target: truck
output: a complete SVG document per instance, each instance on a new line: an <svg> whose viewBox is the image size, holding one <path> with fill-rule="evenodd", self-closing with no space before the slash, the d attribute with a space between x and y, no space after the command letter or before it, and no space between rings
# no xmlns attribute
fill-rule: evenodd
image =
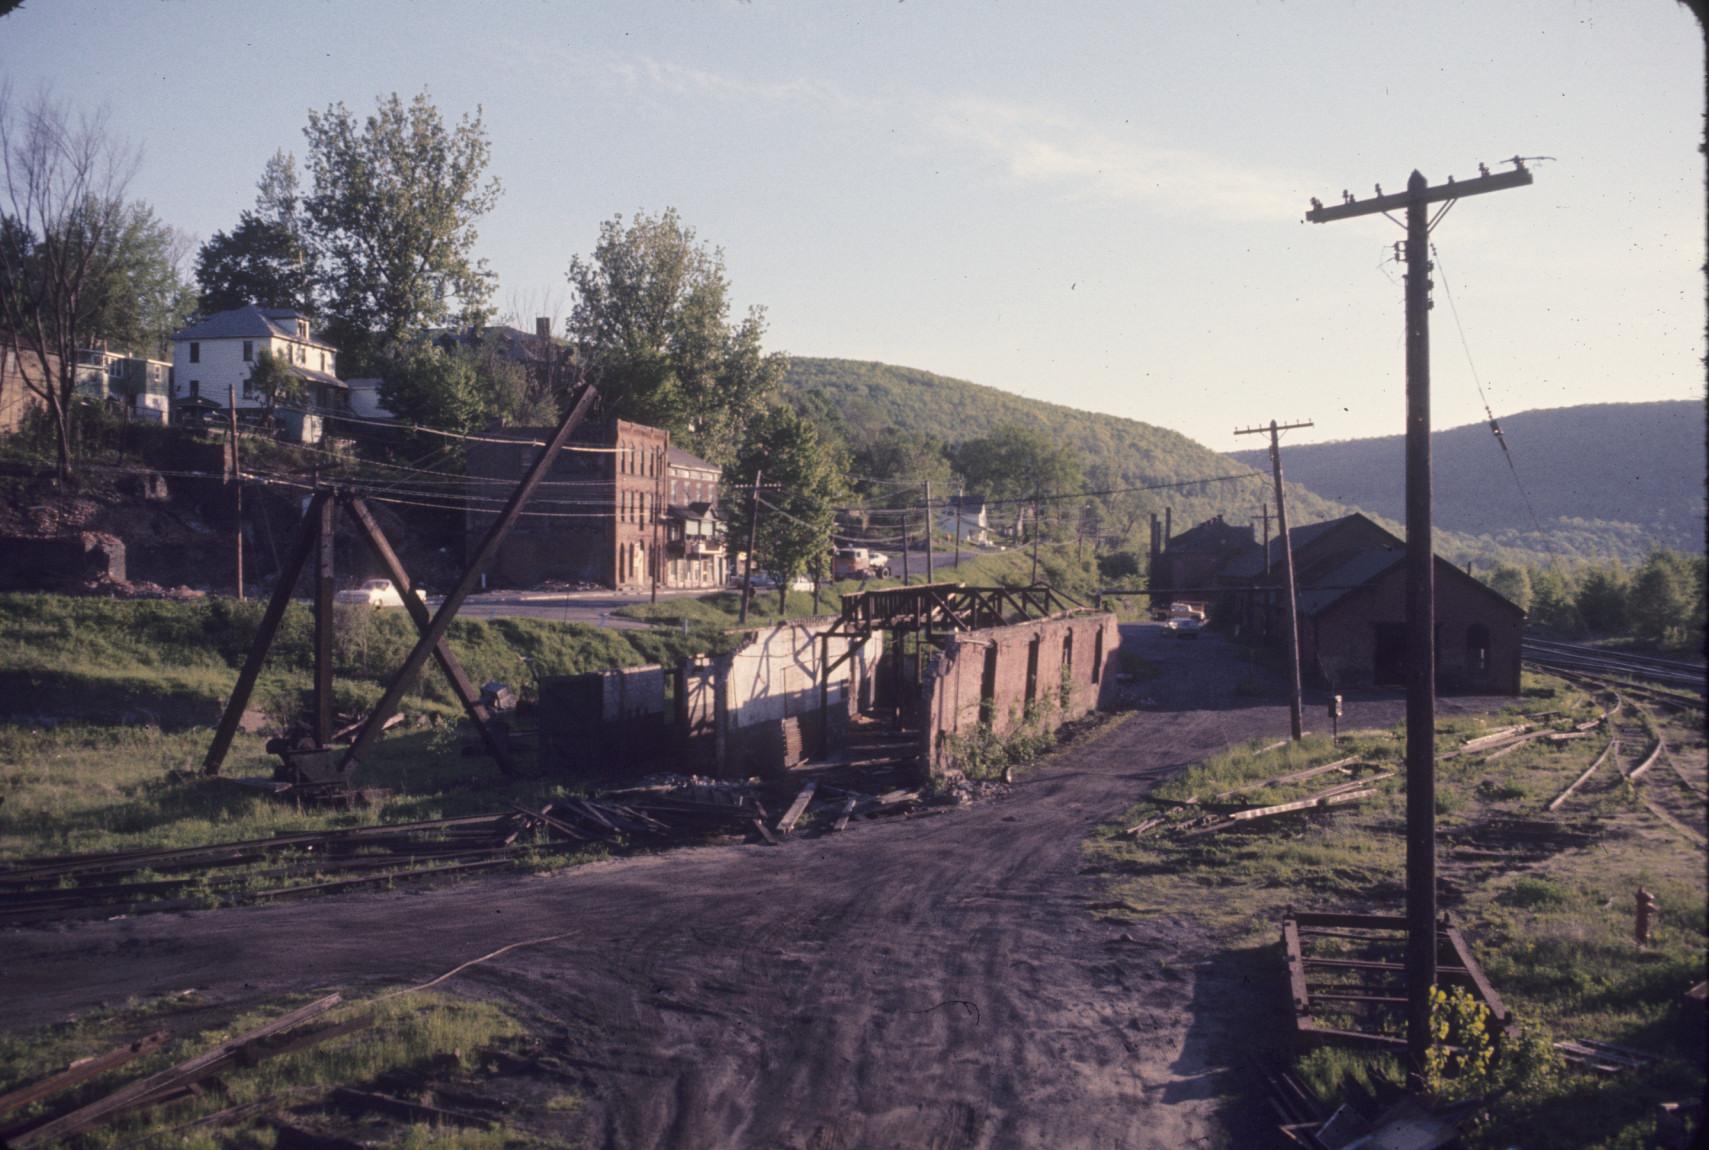
<svg viewBox="0 0 1709 1150"><path fill-rule="evenodd" d="M838 549L832 557L832 575L835 580L870 577L884 578L890 575L889 559L887 555L856 547Z"/></svg>

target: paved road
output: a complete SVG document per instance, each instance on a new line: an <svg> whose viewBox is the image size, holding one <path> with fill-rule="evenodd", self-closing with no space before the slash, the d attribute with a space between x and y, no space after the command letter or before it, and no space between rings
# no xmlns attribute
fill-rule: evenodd
<svg viewBox="0 0 1709 1150"><path fill-rule="evenodd" d="M648 593L626 594L608 591L548 592L528 592L503 590L471 594L459 610L459 617L480 618L511 617L528 617L581 623L621 629L645 628L651 625L643 621L629 619L614 613L618 607L649 602ZM674 598L691 598L708 593L703 590L688 591L660 591L659 602L666 602ZM430 606L437 608L438 600L429 599Z"/></svg>
<svg viewBox="0 0 1709 1150"><path fill-rule="evenodd" d="M915 1147L1168 1147L1253 1144L1264 1110L1244 1095L1243 1042L1254 1026L1274 1025L1283 985L1230 961L1180 907L1164 917L1117 926L1093 919L1098 880L1081 872L1083 837L1180 766L1242 738L1286 734L1287 710L1234 693L1253 670L1213 636L1188 644L1141 625L1127 634L1165 673L1146 685L1146 708L1059 754L1017 783L1013 795L930 818L858 824L845 834L787 842L783 847L723 846L623 859L543 877L502 877L428 891L339 896L278 906L151 917L0 935L0 1027L38 1026L107 1002L194 986L228 1010L333 986L364 991L419 982L510 942L557 936L466 971L448 987L504 1000L566 1053L563 1084L587 1099L560 1134L600 1146ZM1349 723L1385 725L1401 712L1398 700L1351 701Z"/></svg>

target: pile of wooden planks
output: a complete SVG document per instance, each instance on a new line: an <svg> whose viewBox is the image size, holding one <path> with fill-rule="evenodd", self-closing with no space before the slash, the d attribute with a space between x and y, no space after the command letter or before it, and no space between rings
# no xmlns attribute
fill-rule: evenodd
<svg viewBox="0 0 1709 1150"><path fill-rule="evenodd" d="M1183 838L1214 834L1245 827L1258 820L1286 814L1320 810L1360 801L1375 794L1375 785L1396 775L1392 770L1359 776L1294 800L1260 805L1230 799L1335 773L1351 776L1361 764L1357 755L1278 776L1201 799L1193 797L1183 800L1151 799L1157 805L1188 812L1187 818L1171 818L1166 814L1157 814L1123 830L1128 837L1140 837L1153 832L1166 832Z"/></svg>

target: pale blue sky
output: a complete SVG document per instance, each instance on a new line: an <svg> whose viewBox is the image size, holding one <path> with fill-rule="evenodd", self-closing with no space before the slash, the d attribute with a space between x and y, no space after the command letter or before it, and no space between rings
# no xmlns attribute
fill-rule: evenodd
<svg viewBox="0 0 1709 1150"><path fill-rule="evenodd" d="M1695 17L1673 0L1514 0L1463 2L1204 0L1056 4L892 2L369 3L31 0L0 24L0 74L27 90L44 81L80 106L110 105L115 125L145 150L134 189L168 221L202 237L233 225L274 149L301 150L306 111L340 100L364 114L379 93L429 91L448 118L482 105L505 195L481 227L480 250L500 277L500 309L566 312L565 268L611 214L676 207L702 237L724 248L737 302L768 307L771 346L797 354L884 360L1177 429L1220 451L1250 445L1232 427L1274 418L1317 420L1296 442L1400 432L1403 402L1400 268L1382 262L1401 232L1379 216L1316 227L1299 222L1309 197L1401 189L1414 166L1436 182L1514 154L1543 155L1533 187L1465 200L1434 235L1441 262L1433 327L1437 427L1483 418L1441 280L1451 285L1476 365L1497 413L1588 402L1700 397L1703 390L1703 53Z"/></svg>

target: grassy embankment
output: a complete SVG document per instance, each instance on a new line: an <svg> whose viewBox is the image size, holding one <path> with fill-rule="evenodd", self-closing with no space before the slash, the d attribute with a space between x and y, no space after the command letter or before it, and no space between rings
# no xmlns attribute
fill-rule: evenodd
<svg viewBox="0 0 1709 1150"><path fill-rule="evenodd" d="M215 724L255 632L263 606L259 603L131 601L37 595L0 596L0 859L51 853L195 845L285 832L504 809L508 802L563 793L551 779L505 781L485 758L465 758L460 751L470 735L444 677L430 664L401 706L409 721L384 737L357 777L358 784L394 790L382 809L343 814L294 808L218 780L171 781L171 772L198 773ZM529 619L457 620L449 641L476 685L493 678L532 693L532 668L542 676L665 661L714 648L724 640L714 631L618 631ZM352 608L339 610L335 656L337 705L358 712L373 703L414 642L414 630L402 613ZM250 706L277 721L297 712L312 662L312 619L306 605L293 604L282 626ZM239 734L224 765L225 776L270 774L277 761L264 750L265 736Z"/></svg>
<svg viewBox="0 0 1709 1150"><path fill-rule="evenodd" d="M349 1000L315 1020L313 1027L371 1017L371 1024L304 1049L225 1069L196 1096L135 1112L69 1140L68 1144L90 1150L146 1144L202 1150L231 1146L264 1150L280 1143L274 1120L330 1138L360 1138L362 1144L412 1150L498 1150L573 1145L582 1097L558 1069L567 1069L500 1004L439 993L423 992L387 998ZM175 1036L167 1044L77 1088L5 1115L9 1129L73 1111L131 1082L207 1051L308 1001L292 999L209 1026L208 1015L224 1013L203 1003L193 990L91 1013L26 1033L0 1036L0 1090L32 1082L153 1030L166 1029ZM458 1126L355 1113L328 1094L337 1087L445 1105L470 1117ZM500 1074L507 1055L532 1061L546 1077L520 1079ZM490 1103L475 1112L472 1099Z"/></svg>
<svg viewBox="0 0 1709 1150"><path fill-rule="evenodd" d="M1470 755L1438 763L1441 904L1465 930L1492 981L1531 1038L1496 1076L1507 1088L1471 1141L1476 1147L1537 1146L1621 1147L1645 1145L1657 1102L1700 1098L1706 1085L1702 1013L1681 1008L1680 994L1703 977L1706 887L1702 852L1655 818L1626 781L1571 799L1554 814L1544 809L1603 749L1605 736L1556 745L1535 743L1491 761ZM1404 898L1404 751L1401 731L1360 735L1334 748L1322 737L1263 754L1253 744L1192 767L1154 792L1159 799L1201 797L1356 753L1364 764L1398 773L1362 804L1254 827L1250 832L1176 838L1164 832L1131 839L1121 830L1174 808L1142 801L1084 845L1090 863L1105 873L1113 901L1102 914L1117 919L1165 914L1195 917L1211 926L1230 954L1248 955L1254 974L1273 977L1273 993L1285 1004L1285 980L1278 939L1283 909L1400 913ZM1508 725L1527 713L1560 712L1538 721L1563 728L1600 710L1589 697L1557 679L1529 677L1522 703L1485 720L1456 719L1439 724L1438 750L1449 751L1480 731ZM1569 843L1541 857L1488 861L1450 847L1455 835L1509 819L1593 834L1591 845ZM1538 1037L1592 1039L1635 1047L1660 1056L1654 1068L1612 1079L1572 1071L1554 1060ZM1362 1071L1366 1056L1325 1047L1299 1059L1301 1075L1327 1097L1336 1092L1343 1070ZM1663 721L1670 751L1701 776L1704 748L1700 713ZM1642 885L1660 902L1660 922L1649 947L1632 943L1633 892ZM1262 792L1252 803L1282 802L1327 785L1322 778ZM1269 1051L1281 1058L1293 1050L1280 1038ZM1605 762L1600 783L1611 782L1614 769Z"/></svg>

